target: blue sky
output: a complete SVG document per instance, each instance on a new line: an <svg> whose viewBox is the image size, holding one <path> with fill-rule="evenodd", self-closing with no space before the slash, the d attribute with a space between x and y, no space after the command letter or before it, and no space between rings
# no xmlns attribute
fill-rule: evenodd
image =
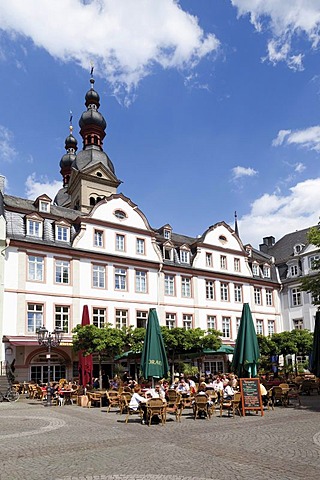
<svg viewBox="0 0 320 480"><path fill-rule="evenodd" d="M175 232L192 236L201 235L210 225L223 220L233 226L235 209L238 214L239 231L243 242L258 246L263 236L273 235L278 239L286 233L316 224L320 214L320 64L319 60L320 20L320 0L160 0L28 0L12 0L0 3L0 67L1 71L0 110L0 173L7 178L6 193L33 199L45 192L53 197L62 184L59 167L69 124L69 111L73 112L74 133L81 147L78 120L84 109L84 96L89 87L90 62L94 63L95 87L101 98L101 110L108 124L104 148L114 163L117 175L124 183L118 189L138 205L154 228L169 222Z"/></svg>

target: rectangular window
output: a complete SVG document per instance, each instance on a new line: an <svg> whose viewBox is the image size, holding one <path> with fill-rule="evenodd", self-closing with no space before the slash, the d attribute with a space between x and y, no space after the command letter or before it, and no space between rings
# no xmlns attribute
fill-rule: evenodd
<svg viewBox="0 0 320 480"><path fill-rule="evenodd" d="M191 330L192 328L192 315L187 314L183 314L183 328L186 330Z"/></svg>
<svg viewBox="0 0 320 480"><path fill-rule="evenodd" d="M234 271L236 272L240 272L240 259L238 258L234 258Z"/></svg>
<svg viewBox="0 0 320 480"><path fill-rule="evenodd" d="M55 328L57 328L62 329L64 333L68 333L69 331L70 310L70 306L55 306Z"/></svg>
<svg viewBox="0 0 320 480"><path fill-rule="evenodd" d="M136 241L136 253L141 255L145 254L145 240L140 238L137 238Z"/></svg>
<svg viewBox="0 0 320 480"><path fill-rule="evenodd" d="M38 237L41 237L42 233L42 222L29 219L28 218L27 225L27 235Z"/></svg>
<svg viewBox="0 0 320 480"><path fill-rule="evenodd" d="M98 288L105 288L105 283L106 273L105 266L99 265L93 265L93 287Z"/></svg>
<svg viewBox="0 0 320 480"><path fill-rule="evenodd" d="M189 263L189 251L181 250L180 253L180 262L183 263Z"/></svg>
<svg viewBox="0 0 320 480"><path fill-rule="evenodd" d="M116 250L119 251L124 251L125 249L125 236L121 234L116 234Z"/></svg>
<svg viewBox="0 0 320 480"><path fill-rule="evenodd" d="M208 315L207 318L207 329L216 329L216 317L211 315Z"/></svg>
<svg viewBox="0 0 320 480"><path fill-rule="evenodd" d="M43 304L33 304L29 303L27 309L28 307L27 316L27 329L28 333L36 334L38 329L42 326L43 326Z"/></svg>
<svg viewBox="0 0 320 480"><path fill-rule="evenodd" d="M270 278L270 266L266 265L263 268L263 274L265 278Z"/></svg>
<svg viewBox="0 0 320 480"><path fill-rule="evenodd" d="M256 322L256 333L262 335L263 335L263 320L259 319L257 319Z"/></svg>
<svg viewBox="0 0 320 480"><path fill-rule="evenodd" d="M127 273L126 269L122 268L116 268L115 271L115 289L118 290L125 290L127 289L126 282L126 277Z"/></svg>
<svg viewBox="0 0 320 480"><path fill-rule="evenodd" d="M252 271L254 276L259 276L259 265L254 263L253 265L252 263Z"/></svg>
<svg viewBox="0 0 320 480"><path fill-rule="evenodd" d="M50 204L48 202L40 201L40 211L43 212L49 212L49 206Z"/></svg>
<svg viewBox="0 0 320 480"><path fill-rule="evenodd" d="M94 325L99 328L103 328L105 327L107 323L106 310L105 308L93 308L93 325Z"/></svg>
<svg viewBox="0 0 320 480"><path fill-rule="evenodd" d="M223 362L221 361L207 361L205 362L204 363L204 370L206 375L210 375L210 374L214 375L221 374L225 371Z"/></svg>
<svg viewBox="0 0 320 480"><path fill-rule="evenodd" d="M167 313L166 316L166 326L170 329L175 328L176 326L176 314L172 313Z"/></svg>
<svg viewBox="0 0 320 480"><path fill-rule="evenodd" d="M266 305L268 306L272 306L273 304L273 290L271 289L266 289Z"/></svg>
<svg viewBox="0 0 320 480"><path fill-rule="evenodd" d="M254 303L257 305L261 305L261 289L257 287L254 287Z"/></svg>
<svg viewBox="0 0 320 480"><path fill-rule="evenodd" d="M236 333L238 334L239 329L240 325L241 319L242 318L238 317L236 319Z"/></svg>
<svg viewBox="0 0 320 480"><path fill-rule="evenodd" d="M28 280L33 281L43 281L44 279L44 259L45 258L36 256L30 255L28 257Z"/></svg>
<svg viewBox="0 0 320 480"><path fill-rule="evenodd" d="M221 284L220 282L220 292L221 300L224 301L229 301L229 294L228 287L228 283L226 283L222 282Z"/></svg>
<svg viewBox="0 0 320 480"><path fill-rule="evenodd" d="M230 317L222 317L222 334L223 338L230 338L230 329L231 321Z"/></svg>
<svg viewBox="0 0 320 480"><path fill-rule="evenodd" d="M212 259L212 253L206 253L206 266L208 267L212 267L213 264Z"/></svg>
<svg viewBox="0 0 320 480"><path fill-rule="evenodd" d="M70 261L56 260L55 265L55 281L56 283L65 284L69 284L70 280Z"/></svg>
<svg viewBox="0 0 320 480"><path fill-rule="evenodd" d="M235 302L242 302L242 286L240 285L234 285L234 296Z"/></svg>
<svg viewBox="0 0 320 480"><path fill-rule="evenodd" d="M103 231L99 230L95 230L94 233L94 246L99 247L103 247Z"/></svg>
<svg viewBox="0 0 320 480"><path fill-rule="evenodd" d="M58 225L56 227L56 238L58 241L62 241L65 242L69 241L69 228Z"/></svg>
<svg viewBox="0 0 320 480"><path fill-rule="evenodd" d="M189 298L191 297L191 279L187 277L182 277L181 280L181 293L182 297Z"/></svg>
<svg viewBox="0 0 320 480"><path fill-rule="evenodd" d="M303 319L293 319L293 328L295 329L302 330L304 328L303 323Z"/></svg>
<svg viewBox="0 0 320 480"><path fill-rule="evenodd" d="M135 282L136 292L139 293L146 293L147 291L147 272L143 271L136 271L135 274Z"/></svg>
<svg viewBox="0 0 320 480"><path fill-rule="evenodd" d="M302 304L301 299L301 292L299 288L292 288L291 291L291 296L292 306L298 306Z"/></svg>
<svg viewBox="0 0 320 480"><path fill-rule="evenodd" d="M205 286L206 284L206 299L209 300L214 300L214 281L208 280L207 280Z"/></svg>
<svg viewBox="0 0 320 480"><path fill-rule="evenodd" d="M124 310L116 309L116 315L115 319L116 321L115 328L120 329L127 326L128 315L128 311L126 310Z"/></svg>
<svg viewBox="0 0 320 480"><path fill-rule="evenodd" d="M171 248L164 248L164 258L165 260L169 260L172 261L173 259L173 249Z"/></svg>
<svg viewBox="0 0 320 480"><path fill-rule="evenodd" d="M165 295L172 296L176 295L175 294L174 276L170 275L165 275Z"/></svg>
<svg viewBox="0 0 320 480"><path fill-rule="evenodd" d="M221 269L226 270L227 268L227 257L225 255L221 255L220 258L220 265Z"/></svg>
<svg viewBox="0 0 320 480"><path fill-rule="evenodd" d="M165 229L164 232L164 238L169 240L171 237L171 231L167 229Z"/></svg>
<svg viewBox="0 0 320 480"><path fill-rule="evenodd" d="M147 323L148 313L147 311L137 311L136 316L136 320L137 328L146 328Z"/></svg>
<svg viewBox="0 0 320 480"><path fill-rule="evenodd" d="M290 268L290 275L293 277L298 276L298 266L296 265L292 265Z"/></svg>
<svg viewBox="0 0 320 480"><path fill-rule="evenodd" d="M273 320L268 320L268 336L272 336L275 332L275 325Z"/></svg>
<svg viewBox="0 0 320 480"><path fill-rule="evenodd" d="M317 265L316 264L319 260L319 255L313 255L315 256L311 256L308 258L309 266L310 269L317 269Z"/></svg>

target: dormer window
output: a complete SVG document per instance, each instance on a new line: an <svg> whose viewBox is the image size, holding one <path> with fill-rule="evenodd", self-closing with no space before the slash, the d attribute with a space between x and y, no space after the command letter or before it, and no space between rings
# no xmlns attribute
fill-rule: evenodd
<svg viewBox="0 0 320 480"><path fill-rule="evenodd" d="M26 234L30 236L35 237L42 238L43 232L43 220L39 217L37 215L33 215L32 217L27 218L26 229Z"/></svg>
<svg viewBox="0 0 320 480"><path fill-rule="evenodd" d="M316 264L319 260L320 259L319 255L315 255L308 257L309 267L312 270L316 270L317 268Z"/></svg>
<svg viewBox="0 0 320 480"><path fill-rule="evenodd" d="M259 276L259 265L257 263L253 263L252 266L252 272L254 276Z"/></svg>
<svg viewBox="0 0 320 480"><path fill-rule="evenodd" d="M60 222L62 223L56 223L55 228L56 229L55 232L56 240L59 241L64 242L68 242L70 239L70 227L64 222Z"/></svg>
<svg viewBox="0 0 320 480"><path fill-rule="evenodd" d="M264 265L263 268L263 276L266 278L270 278L270 266L268 265Z"/></svg>
<svg viewBox="0 0 320 480"><path fill-rule="evenodd" d="M40 200L39 205L39 211L47 213L51 212L50 211L50 204L49 202Z"/></svg>
<svg viewBox="0 0 320 480"><path fill-rule="evenodd" d="M302 250L304 246L303 244L296 244L294 247L294 255L298 255Z"/></svg>
<svg viewBox="0 0 320 480"><path fill-rule="evenodd" d="M171 231L168 229L164 229L164 238L167 239L171 239Z"/></svg>
<svg viewBox="0 0 320 480"><path fill-rule="evenodd" d="M298 276L298 266L296 265L291 265L290 268L290 275L291 277L295 277Z"/></svg>
<svg viewBox="0 0 320 480"><path fill-rule="evenodd" d="M185 250L181 250L180 253L180 262L183 263L189 263L190 259L190 252Z"/></svg>
<svg viewBox="0 0 320 480"><path fill-rule="evenodd" d="M172 261L173 259L173 249L168 247L164 247L164 258L165 260L169 260Z"/></svg>

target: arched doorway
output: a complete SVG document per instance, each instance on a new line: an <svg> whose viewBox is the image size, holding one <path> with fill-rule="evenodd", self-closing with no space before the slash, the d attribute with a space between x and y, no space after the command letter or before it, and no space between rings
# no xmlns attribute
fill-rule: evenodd
<svg viewBox="0 0 320 480"><path fill-rule="evenodd" d="M29 366L29 376L30 380L36 383L47 383L48 379L48 366L47 351L42 351L37 353L30 359ZM50 359L50 381L58 381L62 378L67 378L67 361L64 355L60 352L55 351L51 352Z"/></svg>

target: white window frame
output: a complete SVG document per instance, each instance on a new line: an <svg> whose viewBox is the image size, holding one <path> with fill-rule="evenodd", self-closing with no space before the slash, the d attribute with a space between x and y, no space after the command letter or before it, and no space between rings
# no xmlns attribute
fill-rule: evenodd
<svg viewBox="0 0 320 480"><path fill-rule="evenodd" d="M257 336L258 334L263 335L264 328L263 327L263 319L256 319L256 330Z"/></svg>
<svg viewBox="0 0 320 480"><path fill-rule="evenodd" d="M39 238L42 238L43 232L43 222L38 220L32 219L27 219L27 235Z"/></svg>
<svg viewBox="0 0 320 480"><path fill-rule="evenodd" d="M56 235L56 240L58 241L65 242L69 242L70 238L70 227L65 227L67 226L57 224L55 227Z"/></svg>
<svg viewBox="0 0 320 480"><path fill-rule="evenodd" d="M216 329L216 316L212 315L207 315L207 330L210 329Z"/></svg>
<svg viewBox="0 0 320 480"><path fill-rule="evenodd" d="M269 265L264 265L263 268L263 276L266 278L270 278L271 276L271 270Z"/></svg>
<svg viewBox="0 0 320 480"><path fill-rule="evenodd" d="M185 250L180 250L180 262L182 263L186 263L186 264L190 262L190 252Z"/></svg>
<svg viewBox="0 0 320 480"><path fill-rule="evenodd" d="M183 328L186 330L191 330L192 328L193 320L193 316L190 314L183 314Z"/></svg>
<svg viewBox="0 0 320 480"><path fill-rule="evenodd" d="M252 266L252 272L254 276L259 276L260 272L259 271L259 264L255 263L253 263Z"/></svg>
<svg viewBox="0 0 320 480"><path fill-rule="evenodd" d="M275 333L275 321L273 320L268 320L267 324L268 330L268 334L269 338L271 336Z"/></svg>
<svg viewBox="0 0 320 480"><path fill-rule="evenodd" d="M220 268L223 270L227 270L227 256L225 255L220 255Z"/></svg>
<svg viewBox="0 0 320 480"><path fill-rule="evenodd" d="M213 266L212 253L206 252L206 265L207 267L211 267Z"/></svg>
<svg viewBox="0 0 320 480"><path fill-rule="evenodd" d="M166 326L170 329L175 328L176 326L176 314L174 313L166 313Z"/></svg>
<svg viewBox="0 0 320 480"><path fill-rule="evenodd" d="M44 282L44 257L39 256L30 254L29 256L28 254L28 281Z"/></svg>
<svg viewBox="0 0 320 480"><path fill-rule="evenodd" d="M94 325L99 328L105 328L105 327L107 324L107 315L106 308L93 307L93 311L92 315L93 321L93 325Z"/></svg>
<svg viewBox="0 0 320 480"><path fill-rule="evenodd" d="M236 258L238 257L234 258L234 271L237 272L241 272L241 263L240 258Z"/></svg>
<svg viewBox="0 0 320 480"><path fill-rule="evenodd" d="M44 322L44 305L39 303L36 303L28 302L27 307L27 333L30 334L36 334L38 329L43 326Z"/></svg>
<svg viewBox="0 0 320 480"><path fill-rule="evenodd" d="M165 286L164 284L165 290L165 295L170 296L175 296L175 276L166 274L164 280Z"/></svg>
<svg viewBox="0 0 320 480"><path fill-rule="evenodd" d="M94 233L94 246L97 247L103 247L104 236L104 232L101 230L95 230Z"/></svg>
<svg viewBox="0 0 320 480"><path fill-rule="evenodd" d="M127 326L128 322L128 310L122 309L116 309L115 316L115 328L120 329Z"/></svg>
<svg viewBox="0 0 320 480"><path fill-rule="evenodd" d="M69 285L70 283L70 261L68 260L55 259L55 282L56 284Z"/></svg>
<svg viewBox="0 0 320 480"><path fill-rule="evenodd" d="M136 293L147 293L147 272L142 270L136 270L135 273L135 289Z"/></svg>
<svg viewBox="0 0 320 480"><path fill-rule="evenodd" d="M231 317L222 316L222 337L225 338L231 338Z"/></svg>
<svg viewBox="0 0 320 480"><path fill-rule="evenodd" d="M60 328L65 333L69 333L70 323L70 306L68 305L55 305L55 318L54 325L55 329Z"/></svg>
<svg viewBox="0 0 320 480"><path fill-rule="evenodd" d="M92 269L92 284L94 288L106 289L106 269L105 265L93 264Z"/></svg>
<svg viewBox="0 0 320 480"><path fill-rule="evenodd" d="M128 269L124 268L117 267L116 269L115 267L114 276L115 284L114 286L115 290L120 291L126 291L127 289L127 270Z"/></svg>
<svg viewBox="0 0 320 480"><path fill-rule="evenodd" d="M189 277L181 277L181 296L185 298L191 298L192 294L191 293L191 278Z"/></svg>
<svg viewBox="0 0 320 480"><path fill-rule="evenodd" d="M206 299L209 300L214 300L215 298L215 288L214 281L212 280L207 280L205 281L206 295Z"/></svg>
<svg viewBox="0 0 320 480"><path fill-rule="evenodd" d="M136 313L136 324L137 328L146 328L147 324L148 315L148 311L144 311L138 310Z"/></svg>
<svg viewBox="0 0 320 480"><path fill-rule="evenodd" d="M302 305L302 291L297 287L291 289L291 306L293 307Z"/></svg>
<svg viewBox="0 0 320 480"><path fill-rule="evenodd" d="M221 282L220 285L220 297L221 301L225 301L228 302L229 300L229 283L225 282Z"/></svg>
<svg viewBox="0 0 320 480"><path fill-rule="evenodd" d="M121 234L116 234L115 250L117 251L121 251L121 252L125 251L125 235Z"/></svg>
<svg viewBox="0 0 320 480"><path fill-rule="evenodd" d="M235 302L240 303L242 303L242 286L238 284L235 284L234 287L234 298Z"/></svg>
<svg viewBox="0 0 320 480"><path fill-rule="evenodd" d="M273 290L271 289L266 289L266 306L273 306Z"/></svg>
<svg viewBox="0 0 320 480"><path fill-rule="evenodd" d="M254 301L255 305L262 305L262 304L261 287L254 287Z"/></svg>
<svg viewBox="0 0 320 480"><path fill-rule="evenodd" d="M299 271L298 269L298 265L291 265L290 268L290 275L291 277L295 277L298 276Z"/></svg>
<svg viewBox="0 0 320 480"><path fill-rule="evenodd" d="M141 238L137 238L136 241L136 253L140 255L144 255L145 253L145 240Z"/></svg>
<svg viewBox="0 0 320 480"><path fill-rule="evenodd" d="M301 330L305 328L304 327L303 318L299 318L297 319L293 319L292 321L293 325L293 329L297 330Z"/></svg>

